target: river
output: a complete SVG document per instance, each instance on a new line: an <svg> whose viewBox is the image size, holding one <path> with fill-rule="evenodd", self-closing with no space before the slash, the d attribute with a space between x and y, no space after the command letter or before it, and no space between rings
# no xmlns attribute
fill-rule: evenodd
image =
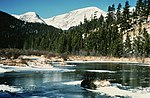
<svg viewBox="0 0 150 98"><path fill-rule="evenodd" d="M55 63L53 64L54 68L59 70L30 70L14 71L2 73L0 73L0 85L3 85L14 88L19 89L19 90L14 92L8 91L0 91L0 97L27 98L42 98L40 97L47 98L109 98L117 98L131 98L133 97L138 98L138 94L139 94L139 98L144 95L141 94L147 95L150 94L150 67L148 66L143 66L143 64L131 63L97 63L91 62L85 63L87 62L81 63L71 62L66 65L62 66L58 66L61 64ZM112 85L116 88L123 91L129 91L124 94L120 93L116 95L109 94L109 90L108 88L108 93L106 93L102 91L98 92L87 90L81 87L80 86L81 81L86 78L99 79L105 79L111 81ZM128 92L133 93L128 95L127 94ZM113 92L114 94L115 92L115 88Z"/></svg>

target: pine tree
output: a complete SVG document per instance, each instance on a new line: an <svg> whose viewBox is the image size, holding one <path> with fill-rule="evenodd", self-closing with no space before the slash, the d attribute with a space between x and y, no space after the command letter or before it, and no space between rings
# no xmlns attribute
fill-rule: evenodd
<svg viewBox="0 0 150 98"><path fill-rule="evenodd" d="M144 53L146 57L149 57L150 53L150 36L144 27L143 31L144 45L143 44L144 48L143 46L144 50Z"/></svg>
<svg viewBox="0 0 150 98"><path fill-rule="evenodd" d="M127 33L125 42L124 43L124 56L130 57L132 53L132 46L130 38L131 39L130 37L132 37Z"/></svg>
<svg viewBox="0 0 150 98"><path fill-rule="evenodd" d="M145 17L144 18L147 22L148 17L150 14L150 9L149 11L150 7L150 0L144 0L143 4L144 6L144 8L143 13Z"/></svg>
<svg viewBox="0 0 150 98"><path fill-rule="evenodd" d="M122 31L127 30L131 28L131 22L129 9L130 5L129 7L129 3L130 2L126 1L125 6L123 10L123 17L121 25L122 29L121 27Z"/></svg>
<svg viewBox="0 0 150 98"><path fill-rule="evenodd" d="M105 16L101 15L97 22L97 28L102 28L102 27L104 24L104 17Z"/></svg>
<svg viewBox="0 0 150 98"><path fill-rule="evenodd" d="M142 11L144 6L143 1L144 0L138 0L136 4L136 11L137 15L142 16Z"/></svg>
<svg viewBox="0 0 150 98"><path fill-rule="evenodd" d="M66 37L65 33L64 33L60 36L59 41L57 52L60 53L65 53L66 51Z"/></svg>
<svg viewBox="0 0 150 98"><path fill-rule="evenodd" d="M106 18L106 23L110 25L113 23L114 23L115 17L115 13L114 15L115 8L114 3L113 5L108 7L108 12Z"/></svg>
<svg viewBox="0 0 150 98"><path fill-rule="evenodd" d="M139 23L143 22L144 20L144 11L145 13L144 9L144 5L143 0L138 0L136 4L136 13L138 16Z"/></svg>
<svg viewBox="0 0 150 98"><path fill-rule="evenodd" d="M144 49L143 44L144 46L143 37L139 35L140 36L137 36L134 40L133 47L134 51L134 55L137 57L142 57L144 53Z"/></svg>
<svg viewBox="0 0 150 98"><path fill-rule="evenodd" d="M122 21L122 15L121 10L122 6L121 3L119 3L117 9L116 16L117 20L116 20L118 25L120 25L120 24Z"/></svg>

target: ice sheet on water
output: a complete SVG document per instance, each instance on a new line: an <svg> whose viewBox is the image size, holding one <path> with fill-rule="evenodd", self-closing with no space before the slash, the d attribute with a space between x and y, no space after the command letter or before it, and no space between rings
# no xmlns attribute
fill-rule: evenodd
<svg viewBox="0 0 150 98"><path fill-rule="evenodd" d="M72 72L77 71L75 69L71 69L57 68L52 67L54 68L45 68L38 66L40 67L30 67L28 66L24 67L14 66L10 66L4 65L6 66L1 66L0 69L0 73L3 72L3 73L6 72L10 72L11 71L15 72L28 71L34 71L32 72L37 71L51 71L64 72Z"/></svg>
<svg viewBox="0 0 150 98"><path fill-rule="evenodd" d="M115 71L105 70L84 70L89 72L93 72L106 73L115 73Z"/></svg>
<svg viewBox="0 0 150 98"><path fill-rule="evenodd" d="M60 69L60 72L73 72L77 70L71 69Z"/></svg>
<svg viewBox="0 0 150 98"><path fill-rule="evenodd" d="M54 64L52 65L58 67L56 66L66 67L73 67L77 65L73 65L65 64L67 65L57 64Z"/></svg>
<svg viewBox="0 0 150 98"><path fill-rule="evenodd" d="M26 66L22 67L18 66L14 66L2 65L4 66L0 66L1 69L9 70L14 71L20 71L29 70L33 71L42 70L57 70L55 68L49 67L37 66L39 67L35 66L34 67Z"/></svg>
<svg viewBox="0 0 150 98"><path fill-rule="evenodd" d="M77 85L81 84L82 80L78 80L80 81L77 81L65 82L62 84L69 85Z"/></svg>
<svg viewBox="0 0 150 98"><path fill-rule="evenodd" d="M135 62L125 61L95 61L97 60L89 61L85 61L81 60L79 61L66 61L66 63L122 63L135 64L139 64L139 62Z"/></svg>

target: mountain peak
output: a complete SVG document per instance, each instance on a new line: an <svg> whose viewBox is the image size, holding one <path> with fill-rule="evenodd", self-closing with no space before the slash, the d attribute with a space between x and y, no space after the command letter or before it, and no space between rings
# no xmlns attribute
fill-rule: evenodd
<svg viewBox="0 0 150 98"><path fill-rule="evenodd" d="M77 9L70 12L77 11L81 11L88 10L92 10L97 11L95 10L99 11L103 11L97 7L96 7L92 6L94 7L89 7Z"/></svg>
<svg viewBox="0 0 150 98"><path fill-rule="evenodd" d="M71 11L67 13L61 15L55 16L51 18L45 19L43 20L49 25L53 25L55 27L60 28L64 30L66 30L73 26L77 26L78 25L82 22L83 24L85 16L89 21L92 17L93 19L93 17L96 11L96 15L98 19L102 14L105 18L106 14L107 13L102 10L96 7L85 7L87 8L83 8Z"/></svg>
<svg viewBox="0 0 150 98"><path fill-rule="evenodd" d="M33 12L27 12L25 13L20 15L16 15L12 14L12 16L16 17L18 19L28 22L37 23L35 22L40 23L44 23L45 25L45 23L42 19L37 13Z"/></svg>
<svg viewBox="0 0 150 98"><path fill-rule="evenodd" d="M27 12L23 14L22 15L22 16L26 15L36 17L38 16L37 13L33 12Z"/></svg>

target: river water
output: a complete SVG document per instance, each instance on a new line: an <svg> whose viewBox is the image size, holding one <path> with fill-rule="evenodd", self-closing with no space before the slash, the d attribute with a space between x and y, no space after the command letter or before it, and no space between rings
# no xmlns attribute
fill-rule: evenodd
<svg viewBox="0 0 150 98"><path fill-rule="evenodd" d="M150 67L148 66L143 66L142 64L130 63L91 63L75 63L71 62L73 63L68 63L68 65L66 66L60 66L57 63L53 64L55 68L59 70L29 70L17 71L2 73L0 73L0 85L7 85L11 87L18 88L21 90L11 93L13 92L4 91L0 91L0 97L27 98L79 98L109 98L112 96L98 92L93 92L80 87L80 84L82 80L87 78L98 79L105 79L111 81L113 85L121 85L117 87L122 90L125 90L150 88ZM126 96L121 96L117 95L117 98L131 98L132 97ZM150 93L150 89L147 90L146 93ZM116 97L113 96L113 98L116 98Z"/></svg>

